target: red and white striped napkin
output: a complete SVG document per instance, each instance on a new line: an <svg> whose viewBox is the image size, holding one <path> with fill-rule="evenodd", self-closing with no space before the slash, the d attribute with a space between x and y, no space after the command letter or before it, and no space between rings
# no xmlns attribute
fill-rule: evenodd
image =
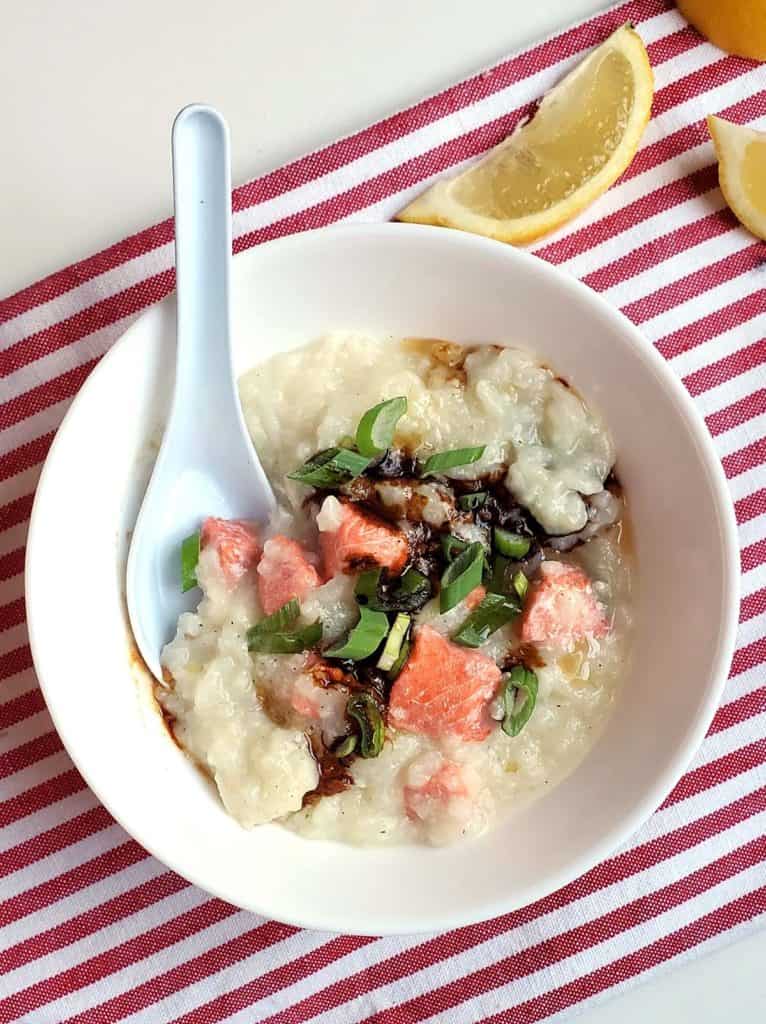
<svg viewBox="0 0 766 1024"><path fill-rule="evenodd" d="M766 923L766 248L740 227L723 203L704 117L710 111L766 129L766 67L723 54L700 38L665 0L638 0L619 6L357 134L235 190L235 249L343 219L387 219L431 178L496 144L586 49L630 18L646 41L657 79L654 112L638 155L622 179L567 230L535 247L538 255L584 280L634 320L678 372L705 416L731 485L740 530L744 595L737 649L722 706L690 770L660 810L618 855L550 897L492 922L426 938L354 938L303 931L245 913L208 896L167 870L126 835L86 787L61 746L34 678L25 630L22 574L26 526L39 469L69 402L94 365L138 313L173 288L172 222L159 224L0 302L0 1024L20 1019L30 1024L112 1024L300 1022L535 1021L553 1018Z"/></svg>

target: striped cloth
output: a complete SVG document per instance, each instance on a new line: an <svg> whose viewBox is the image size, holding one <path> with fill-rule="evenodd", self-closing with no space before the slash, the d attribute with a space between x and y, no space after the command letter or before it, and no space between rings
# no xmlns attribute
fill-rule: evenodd
<svg viewBox="0 0 766 1024"><path fill-rule="evenodd" d="M40 466L68 404L99 358L140 312L173 288L172 222L165 221L0 302L0 757L0 1022L110 1024L301 1022L532 1021L555 1018L766 923L766 306L765 247L740 227L723 203L703 115L712 111L766 128L766 67L725 55L701 39L665 0L624 3L359 133L235 190L235 249L343 219L371 220L389 217L434 176L476 155L503 138L583 51L630 18L646 41L656 75L657 97L640 152L621 180L573 225L535 248L539 256L578 276L624 311L671 362L706 417L732 489L740 531L744 595L737 649L723 703L689 773L630 844L579 880L531 906L484 924L423 938L355 938L305 931L259 918L205 895L146 854L97 803L63 750L34 679L25 629L22 578L26 525Z"/></svg>

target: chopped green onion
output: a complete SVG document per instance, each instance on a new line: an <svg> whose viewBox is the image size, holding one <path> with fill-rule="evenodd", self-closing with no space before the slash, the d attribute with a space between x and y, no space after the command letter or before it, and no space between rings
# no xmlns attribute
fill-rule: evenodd
<svg viewBox="0 0 766 1024"><path fill-rule="evenodd" d="M410 626L411 618L406 614L398 613L387 639L382 653L377 663L377 667L386 672L390 671L395 664Z"/></svg>
<svg viewBox="0 0 766 1024"><path fill-rule="evenodd" d="M447 470L473 463L479 460L484 453L486 446L479 446L440 452L436 453L428 458L420 475L425 476L441 473Z"/></svg>
<svg viewBox="0 0 766 1024"><path fill-rule="evenodd" d="M298 600L293 598L280 607L277 611L263 618L249 632L269 633L283 632L296 622L300 614L300 606Z"/></svg>
<svg viewBox="0 0 766 1024"><path fill-rule="evenodd" d="M315 455L296 471L288 474L288 478L316 488L330 489L348 481L362 474L369 464L369 459L350 449L337 447L328 449Z"/></svg>
<svg viewBox="0 0 766 1024"><path fill-rule="evenodd" d="M383 453L391 446L398 421L407 410L407 399L403 397L395 397L379 404L366 411L359 423L356 433L356 446L361 454L370 458L374 457Z"/></svg>
<svg viewBox="0 0 766 1024"><path fill-rule="evenodd" d="M362 571L358 577L355 587L355 596L357 601L360 605L369 604L375 600L377 595L381 577L381 568Z"/></svg>
<svg viewBox="0 0 766 1024"><path fill-rule="evenodd" d="M516 559L523 558L528 552L532 543L531 538L498 527L494 527L494 545L500 554L509 558Z"/></svg>
<svg viewBox="0 0 766 1024"><path fill-rule="evenodd" d="M359 752L363 758L370 758L377 757L381 752L385 736L385 728L380 709L369 693L359 692L350 697L346 706L346 713L359 727Z"/></svg>
<svg viewBox="0 0 766 1024"><path fill-rule="evenodd" d="M181 592L186 592L198 585L196 571L200 553L200 532L197 531L184 539L181 546Z"/></svg>
<svg viewBox="0 0 766 1024"><path fill-rule="evenodd" d="M443 552L446 559L450 562L454 561L458 555L465 551L470 546L470 542L462 540L450 534L442 534L440 540Z"/></svg>
<svg viewBox="0 0 766 1024"><path fill-rule="evenodd" d="M502 729L507 735L514 737L520 733L530 718L535 706L538 692L538 680L535 673L521 665L516 665L509 674L504 675L502 695L505 713L502 723ZM523 701L519 702L519 694L523 694Z"/></svg>
<svg viewBox="0 0 766 1024"><path fill-rule="evenodd" d="M484 563L484 548L479 542L471 544L452 562L448 565L441 578L440 609L442 613L447 611L454 607L461 601L477 586L481 583Z"/></svg>
<svg viewBox="0 0 766 1024"><path fill-rule="evenodd" d="M338 442L338 447L343 449L347 449L356 450L356 443L354 438L350 435L344 435Z"/></svg>
<svg viewBox="0 0 766 1024"><path fill-rule="evenodd" d="M488 591L496 593L506 594L510 591L509 580L510 560L501 555L496 555L493 561L491 576L487 586Z"/></svg>
<svg viewBox="0 0 766 1024"><path fill-rule="evenodd" d="M360 609L360 619L349 634L345 642L325 651L326 656L357 661L362 660L374 654L389 631L389 622L385 614L362 605Z"/></svg>
<svg viewBox="0 0 766 1024"><path fill-rule="evenodd" d="M527 593L529 585L528 577L521 571L517 571L512 578L513 586L520 599L523 601Z"/></svg>
<svg viewBox="0 0 766 1024"><path fill-rule="evenodd" d="M484 598L481 603L471 614L452 638L454 642L472 648L477 648L487 640L491 634L517 616L520 610L518 604L501 594L489 593Z"/></svg>
<svg viewBox="0 0 766 1024"><path fill-rule="evenodd" d="M355 589L355 595L358 603L366 606L373 610L387 612L412 612L420 610L430 598L432 591L430 580L413 568L409 568L397 581L395 585L387 585L383 582L381 569L367 570L359 575Z"/></svg>
<svg viewBox="0 0 766 1024"><path fill-rule="evenodd" d="M483 506L487 498L487 492L482 491L465 494L459 497L457 501L458 507L462 510L469 511L477 509Z"/></svg>
<svg viewBox="0 0 766 1024"><path fill-rule="evenodd" d="M411 649L411 634L407 634L402 644L397 658L390 670L386 673L388 678L392 683L396 679L402 670L407 660Z"/></svg>
<svg viewBox="0 0 766 1024"><path fill-rule="evenodd" d="M350 755L356 750L357 744L357 734L350 734L340 741L340 742L333 752L337 758L341 759Z"/></svg>
<svg viewBox="0 0 766 1024"><path fill-rule="evenodd" d="M256 653L277 654L293 654L316 647L322 639L322 623L318 618L315 622L294 631L271 631L259 629L260 623L250 629L247 634L248 649Z"/></svg>

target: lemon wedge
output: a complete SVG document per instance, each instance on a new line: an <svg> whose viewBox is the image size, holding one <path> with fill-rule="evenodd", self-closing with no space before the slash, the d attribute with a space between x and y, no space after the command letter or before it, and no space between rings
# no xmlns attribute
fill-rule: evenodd
<svg viewBox="0 0 766 1024"><path fill-rule="evenodd" d="M760 61L766 60L766 4L761 0L678 0L678 8L682 13L701 34L723 50Z"/></svg>
<svg viewBox="0 0 766 1024"><path fill-rule="evenodd" d="M397 215L399 220L451 227L514 243L526 243L554 230L581 211L614 182L632 160L650 115L653 92L653 75L643 41L631 27L623 26L586 57L542 100L534 117L487 154L479 163L452 178L438 181Z"/></svg>
<svg viewBox="0 0 766 1024"><path fill-rule="evenodd" d="M719 183L725 199L739 221L757 237L766 240L766 133L732 123L715 116L708 116L707 121L714 144L719 164Z"/></svg>

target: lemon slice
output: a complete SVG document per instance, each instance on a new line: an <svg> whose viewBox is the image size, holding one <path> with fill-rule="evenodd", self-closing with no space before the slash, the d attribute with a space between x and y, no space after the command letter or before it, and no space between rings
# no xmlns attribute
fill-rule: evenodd
<svg viewBox="0 0 766 1024"><path fill-rule="evenodd" d="M740 222L758 238L766 240L766 134L745 126L737 125L715 116L708 116L707 122L715 147L719 163L719 183L726 201Z"/></svg>
<svg viewBox="0 0 766 1024"><path fill-rule="evenodd" d="M623 26L593 51L542 100L534 117L495 148L476 165L450 179L438 181L397 215L399 220L451 227L514 243L529 242L565 223L607 189L631 162L650 114L653 92L653 74L642 39L631 27Z"/></svg>

